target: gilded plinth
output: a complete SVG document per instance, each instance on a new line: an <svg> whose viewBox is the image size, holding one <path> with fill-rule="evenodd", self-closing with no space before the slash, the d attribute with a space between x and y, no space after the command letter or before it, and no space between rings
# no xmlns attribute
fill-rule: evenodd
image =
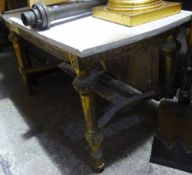
<svg viewBox="0 0 192 175"><path fill-rule="evenodd" d="M180 3L170 2L159 0L108 0L108 2L106 6L102 6L93 8L93 16L109 21L128 26L135 26L139 25L156 20L169 16L179 13L181 10L181 5Z"/></svg>
<svg viewBox="0 0 192 175"><path fill-rule="evenodd" d="M106 8L109 10L121 12L134 11L142 11L150 9L155 9L162 6L163 5L163 1L161 0L108 0L108 2Z"/></svg>

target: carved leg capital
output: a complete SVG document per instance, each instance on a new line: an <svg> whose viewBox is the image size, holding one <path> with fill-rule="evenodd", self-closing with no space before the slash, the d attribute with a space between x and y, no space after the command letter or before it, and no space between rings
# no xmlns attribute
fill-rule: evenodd
<svg viewBox="0 0 192 175"><path fill-rule="evenodd" d="M89 80L79 78L75 78L73 82L73 86L77 92L79 92L80 95L85 95L83 96L90 94L92 90L92 82L88 81Z"/></svg>

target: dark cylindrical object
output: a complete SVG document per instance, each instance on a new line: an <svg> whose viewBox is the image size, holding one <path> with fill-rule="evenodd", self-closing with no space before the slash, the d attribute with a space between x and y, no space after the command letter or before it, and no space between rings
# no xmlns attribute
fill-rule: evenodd
<svg viewBox="0 0 192 175"><path fill-rule="evenodd" d="M68 4L50 7L51 6L47 6L42 3L37 3L32 6L32 9L26 12L23 12L21 15L22 23L23 21L24 25L29 26L33 28L41 29L45 29L49 28L51 22L54 20L75 15L82 14L80 13L90 12L93 7L101 5L106 3L106 0L88 0L90 1L85 1L72 3Z"/></svg>

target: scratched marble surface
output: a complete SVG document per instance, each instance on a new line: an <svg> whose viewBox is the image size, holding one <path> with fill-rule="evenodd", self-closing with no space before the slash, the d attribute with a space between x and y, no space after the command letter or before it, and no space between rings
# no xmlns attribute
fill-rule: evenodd
<svg viewBox="0 0 192 175"><path fill-rule="evenodd" d="M93 174L88 165L88 149L83 135L84 127L84 123L82 119L82 112L80 106L78 94L73 90L71 85L72 79L60 72L52 73L45 77L40 78L38 83L34 87L34 94L29 96L19 76L16 66L15 59L10 48L6 48L0 52L0 175L86 175ZM145 105L135 107L131 108L121 113L118 119L113 121L103 132L105 137L104 148L106 163L106 167L104 171L101 175L185 175L189 173L149 163L153 136L156 111L153 106Z"/></svg>

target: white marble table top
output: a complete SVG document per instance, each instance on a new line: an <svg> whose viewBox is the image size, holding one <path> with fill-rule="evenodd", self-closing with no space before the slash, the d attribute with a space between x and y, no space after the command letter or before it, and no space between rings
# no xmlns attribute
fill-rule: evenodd
<svg viewBox="0 0 192 175"><path fill-rule="evenodd" d="M192 12L186 11L182 11L181 13L176 15L164 18L159 20L134 27L129 27L120 25L110 22L105 21L91 16L86 17L69 22L56 25L47 30L43 31L33 31L37 33L39 38L46 39L46 41L56 46L72 53L80 57L86 57L126 45L154 36L171 29L191 20ZM10 16L8 20L18 25L25 28L29 31L34 30L26 27L22 24L22 20L17 17Z"/></svg>

